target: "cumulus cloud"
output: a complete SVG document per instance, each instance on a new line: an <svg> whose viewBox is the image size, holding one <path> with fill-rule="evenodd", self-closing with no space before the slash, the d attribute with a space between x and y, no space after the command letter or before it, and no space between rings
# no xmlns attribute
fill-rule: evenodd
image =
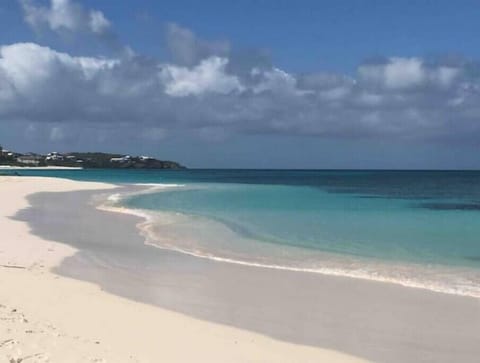
<svg viewBox="0 0 480 363"><path fill-rule="evenodd" d="M346 138L382 137L449 142L476 142L480 136L480 65L472 61L447 61L397 57L378 60L359 65L356 74L350 76L326 72L298 75L271 65L262 58L252 58L247 62L228 46L204 41L187 29L170 23L167 36L173 56L169 61L140 56L132 53L112 58L75 56L33 43L20 43L0 46L0 122L24 120L33 131L48 127L46 137L52 140L67 140L75 133L93 129L103 139L134 132L146 141L157 142L173 132L192 132L203 138L222 140L233 134L278 134ZM55 4L74 4L67 1L53 1L50 9L36 8L41 13L35 21L47 22L52 29L59 27L75 29L78 15L64 15L57 19L51 14ZM109 24L104 16L74 7L90 31L98 31ZM64 13L55 8L56 16Z"/></svg>
<svg viewBox="0 0 480 363"><path fill-rule="evenodd" d="M244 89L237 77L226 73L225 69L229 59L213 56L204 60L197 66L190 69L185 67L171 65L167 65L163 67L160 73L160 77L165 86L165 91L167 95L174 96L201 95L208 92L227 94L233 92L240 92Z"/></svg>
<svg viewBox="0 0 480 363"><path fill-rule="evenodd" d="M295 77L284 71L278 68L274 68L265 70L262 70L258 68L252 68L251 74L257 81L253 88L254 93L269 92L274 92L278 93L287 92L297 92L297 81Z"/></svg>
<svg viewBox="0 0 480 363"><path fill-rule="evenodd" d="M30 43L20 43L12 45L0 47L0 73L5 81L0 84L0 94L7 95L0 105L0 114L9 115L15 118L22 118L34 120L43 119L62 120L64 115L69 114L73 117L82 117L79 113L83 107L93 107L93 99L90 94L99 76L106 73L107 69L111 69L119 61L98 58L80 57L74 57L64 53L56 52L49 48Z"/></svg>
<svg viewBox="0 0 480 363"><path fill-rule="evenodd" d="M105 17L101 11L96 10L92 10L90 11L89 22L89 29L94 33L100 34L104 33L109 29L111 25L109 20L105 18Z"/></svg>
<svg viewBox="0 0 480 363"><path fill-rule="evenodd" d="M392 90L410 89L430 84L436 86L449 87L456 77L460 75L461 70L457 67L446 65L430 65L420 58L408 58L392 57L381 63L361 65L358 70L359 76L359 80L371 85Z"/></svg>
<svg viewBox="0 0 480 363"><path fill-rule="evenodd" d="M55 32L79 32L90 33L98 35L103 35L108 34L111 30L111 23L101 11L92 9L88 10L81 5L71 0L50 0L49 6L40 5L36 0L19 0L24 12L24 19L31 27L38 31L46 28Z"/></svg>
<svg viewBox="0 0 480 363"><path fill-rule="evenodd" d="M372 83L378 86L393 89L403 89L413 87L418 85L425 81L426 76L424 70L422 60L417 58L391 58L383 64L372 64L364 65L359 68L359 75L361 80L368 83Z"/></svg>
<svg viewBox="0 0 480 363"><path fill-rule="evenodd" d="M201 39L194 34L191 30L180 26L174 23L167 24L166 39L167 46L175 63L188 66L194 65L206 58L213 56L226 57L230 50L230 44L226 41L209 41Z"/></svg>

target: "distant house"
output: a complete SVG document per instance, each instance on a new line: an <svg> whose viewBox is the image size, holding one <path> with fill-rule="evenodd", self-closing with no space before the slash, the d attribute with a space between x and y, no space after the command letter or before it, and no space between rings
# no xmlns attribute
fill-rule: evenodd
<svg viewBox="0 0 480 363"><path fill-rule="evenodd" d="M111 157L110 162L116 163L117 162L123 162L124 160L124 158L122 157L114 157L116 158L112 158Z"/></svg>
<svg viewBox="0 0 480 363"><path fill-rule="evenodd" d="M48 153L45 159L47 161L62 161L64 160L64 156L63 155L58 153L59 152L50 152L52 153Z"/></svg>
<svg viewBox="0 0 480 363"><path fill-rule="evenodd" d="M131 156L129 155L125 155L127 156L119 157L115 157L110 159L110 162L115 163L123 163L127 162L131 160Z"/></svg>
<svg viewBox="0 0 480 363"><path fill-rule="evenodd" d="M154 160L153 159L153 157L147 156L141 156L138 158L142 161Z"/></svg>
<svg viewBox="0 0 480 363"><path fill-rule="evenodd" d="M10 151L5 149L1 149L3 150L0 150L1 156L6 157L11 157L13 156L13 152Z"/></svg>
<svg viewBox="0 0 480 363"><path fill-rule="evenodd" d="M42 159L42 157L37 155L24 155L17 157L16 161L22 164L28 165L37 166L39 165Z"/></svg>

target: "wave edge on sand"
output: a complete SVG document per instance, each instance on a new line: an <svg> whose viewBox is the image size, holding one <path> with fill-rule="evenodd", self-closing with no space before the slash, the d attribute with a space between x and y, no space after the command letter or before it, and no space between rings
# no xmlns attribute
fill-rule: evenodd
<svg viewBox="0 0 480 363"><path fill-rule="evenodd" d="M306 267L290 266L279 264L263 263L221 256L211 252L202 251L198 249L186 249L171 243L160 243L151 228L157 223L153 212L141 209L126 207L120 204L125 198L140 194L146 194L166 190L186 187L182 184L137 183L136 186L149 187L141 191L125 193L115 193L108 196L106 202L97 205L98 209L106 211L131 215L145 219L136 225L146 244L153 247L176 252L198 258L206 259L217 262L228 263L249 267L296 272L321 274L323 275L359 279L383 283L389 283L411 288L422 289L434 292L453 295L480 299L480 286L476 286L473 279L458 281L456 286L451 286L434 281L427 281L417 278L404 276L400 277L390 276L375 270L371 271L362 268L350 269L338 267ZM172 216L183 214L176 212L168 212Z"/></svg>

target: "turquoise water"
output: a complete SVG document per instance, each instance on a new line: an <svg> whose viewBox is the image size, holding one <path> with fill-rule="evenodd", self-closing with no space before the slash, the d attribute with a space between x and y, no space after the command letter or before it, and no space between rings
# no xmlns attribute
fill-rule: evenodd
<svg viewBox="0 0 480 363"><path fill-rule="evenodd" d="M147 193L124 197L121 201L122 206L148 213L150 221L145 224L150 244L164 248L171 248L203 257L241 263L328 273L391 281L440 291L480 296L480 172L424 171L297 171L249 170L120 171L93 170L89 171L29 171L24 173L61 176L81 180L91 180L124 183L144 183L158 186ZM172 188L160 188L163 183L178 184Z"/></svg>
<svg viewBox="0 0 480 363"><path fill-rule="evenodd" d="M414 207L411 200L374 198L360 198L353 194L337 194L310 187L269 185L219 185L209 184L137 196L126 200L125 204L132 208L169 211L208 217L225 224L239 234L262 241L338 253L385 259L478 266L480 254L480 212L443 210L437 211Z"/></svg>

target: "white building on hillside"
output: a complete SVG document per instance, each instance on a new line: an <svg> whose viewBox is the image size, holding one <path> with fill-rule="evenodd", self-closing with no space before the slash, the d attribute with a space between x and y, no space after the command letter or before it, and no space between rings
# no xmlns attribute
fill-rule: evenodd
<svg viewBox="0 0 480 363"><path fill-rule="evenodd" d="M117 163L122 163L127 162L131 160L131 156L129 155L127 155L122 157L112 158L111 157L110 162Z"/></svg>

